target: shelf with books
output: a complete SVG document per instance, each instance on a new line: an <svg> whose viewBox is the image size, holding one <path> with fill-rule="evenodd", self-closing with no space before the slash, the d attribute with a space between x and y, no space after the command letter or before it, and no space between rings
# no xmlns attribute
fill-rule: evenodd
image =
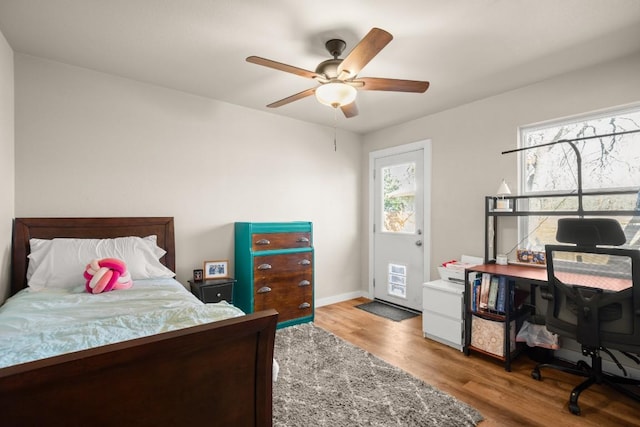
<svg viewBox="0 0 640 427"><path fill-rule="evenodd" d="M515 341L515 336L524 319L530 315L530 307L525 303L529 295L528 290L519 288L515 279L509 275L494 274L485 270L484 265L469 268L466 275L468 279L466 292L467 298L466 302L467 314L465 318L465 354L469 355L471 351L479 352L503 361L506 370L510 371L511 360L518 354L520 350Z"/></svg>
<svg viewBox="0 0 640 427"><path fill-rule="evenodd" d="M512 313L518 313L529 294L526 290L516 287L514 280L502 275L493 275L489 273L477 273L470 284L471 292L470 311L475 314L504 321L507 307L510 307Z"/></svg>

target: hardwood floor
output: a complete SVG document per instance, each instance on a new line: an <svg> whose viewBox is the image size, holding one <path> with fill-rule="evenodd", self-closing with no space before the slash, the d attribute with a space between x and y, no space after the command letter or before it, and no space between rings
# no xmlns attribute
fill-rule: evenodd
<svg viewBox="0 0 640 427"><path fill-rule="evenodd" d="M499 361L474 353L468 356L452 348L423 337L421 315L398 323L369 313L353 307L369 300L364 298L352 300L317 308L315 314L315 324L452 395L477 409L485 417L480 427L510 426L640 426L640 404L629 398L605 386L595 385L582 393L579 402L582 414L577 417L568 411L567 405L570 390L582 380L575 376L552 370L542 370L543 381L537 381L531 378L530 373L535 363L523 354L513 360L511 372L506 372Z"/></svg>

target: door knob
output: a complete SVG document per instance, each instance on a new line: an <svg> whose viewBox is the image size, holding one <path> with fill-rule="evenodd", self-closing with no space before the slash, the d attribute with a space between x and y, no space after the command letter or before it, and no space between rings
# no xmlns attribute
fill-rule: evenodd
<svg viewBox="0 0 640 427"><path fill-rule="evenodd" d="M416 246L422 246L422 241L420 240L418 240L415 242Z"/></svg>

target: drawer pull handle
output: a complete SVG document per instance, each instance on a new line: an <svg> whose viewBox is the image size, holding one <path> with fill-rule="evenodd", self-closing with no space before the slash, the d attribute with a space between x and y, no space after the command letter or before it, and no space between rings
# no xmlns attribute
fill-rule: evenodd
<svg viewBox="0 0 640 427"><path fill-rule="evenodd" d="M273 267L269 264L265 263L258 266L258 270L268 270L272 268Z"/></svg>
<svg viewBox="0 0 640 427"><path fill-rule="evenodd" d="M312 283L311 282L307 280L303 280L299 282L298 286L301 287L308 286Z"/></svg>
<svg viewBox="0 0 640 427"><path fill-rule="evenodd" d="M300 261L297 263L300 265L310 265L311 263L311 261L307 259L304 259Z"/></svg>
<svg viewBox="0 0 640 427"><path fill-rule="evenodd" d="M311 305L307 302L305 302L299 305L299 309L306 309L311 307Z"/></svg>
<svg viewBox="0 0 640 427"><path fill-rule="evenodd" d="M223 295L221 293L217 293L217 297L219 298Z"/></svg>
<svg viewBox="0 0 640 427"><path fill-rule="evenodd" d="M273 290L270 287L266 286L259 288L257 292L259 294L271 292Z"/></svg>
<svg viewBox="0 0 640 427"><path fill-rule="evenodd" d="M297 239L297 243L309 243L309 239L305 237L301 237Z"/></svg>
<svg viewBox="0 0 640 427"><path fill-rule="evenodd" d="M270 245L270 241L267 239L261 239L256 242L256 245Z"/></svg>

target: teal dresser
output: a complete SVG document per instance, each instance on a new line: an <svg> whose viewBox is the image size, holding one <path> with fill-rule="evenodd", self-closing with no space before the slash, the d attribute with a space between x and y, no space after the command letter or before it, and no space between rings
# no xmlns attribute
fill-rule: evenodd
<svg viewBox="0 0 640 427"><path fill-rule="evenodd" d="M314 251L312 243L312 222L282 222L274 223L236 222L235 227L235 283L233 299L234 304L246 313L250 313L271 308L279 312L278 328L311 321L314 317Z"/></svg>

